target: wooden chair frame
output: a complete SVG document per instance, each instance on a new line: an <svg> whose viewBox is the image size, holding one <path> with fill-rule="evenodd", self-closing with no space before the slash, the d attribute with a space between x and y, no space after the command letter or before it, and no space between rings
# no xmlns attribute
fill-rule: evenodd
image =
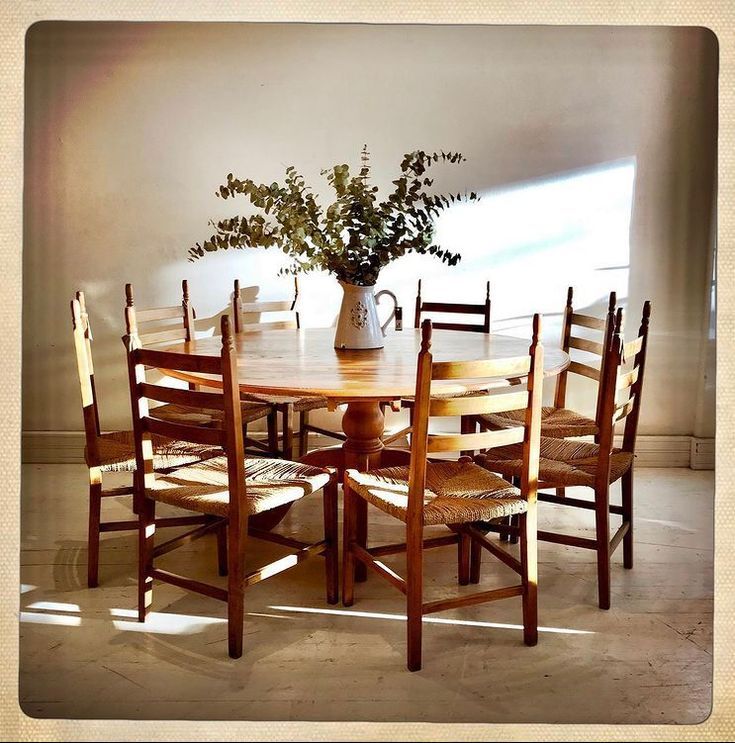
<svg viewBox="0 0 735 743"><path fill-rule="evenodd" d="M138 620L144 622L151 605L153 581L158 580L226 602L228 622L228 650L231 658L240 658L243 647L244 589L316 555L325 556L327 601L333 605L338 599L337 507L337 472L331 472L328 484L324 486L324 539L312 544L251 527L248 516L244 444L237 370L237 358L227 315L222 318L222 350L220 356L193 356L143 348L136 333L135 309L129 306L126 310L128 366L138 474L134 488L139 516L139 553ZM151 451L151 434L222 448L228 464L229 509L227 518L205 515L205 523L200 527L154 547L156 500L151 496L155 481ZM155 567L154 558L211 532L217 532L220 575L227 575L227 590ZM217 404L224 412L223 427L198 427L168 422L152 417L147 400L170 401L196 408L201 402L202 396L207 396L207 405ZM157 386L146 381L146 368L173 369L219 375L223 383L222 394ZM249 573L245 573L245 549L250 536L295 549L292 554Z"/></svg>
<svg viewBox="0 0 735 743"><path fill-rule="evenodd" d="M611 602L611 557L619 545L623 542L623 561L625 569L632 569L634 544L633 501L633 462L621 478L622 498L621 505L611 504L609 499L611 460L615 426L618 421L625 419L621 451L634 455L642 396L651 309L650 300L643 305L642 318L637 337L626 344L623 340L623 309L618 307L612 339L603 366L604 371L601 382L600 431L596 442L600 446L595 476L593 501L559 495L559 483L549 479L539 483L539 488L556 488L557 494L539 491L537 500L594 511L596 535L594 539L540 530L537 535L540 540L594 550L597 558L599 608L609 609ZM517 536L519 527L502 524L486 524L488 530ZM610 536L610 515L621 515L621 526ZM617 393L627 393L628 400L617 403ZM625 364L630 364L629 370L622 369ZM479 565L472 568L479 573Z"/></svg>
<svg viewBox="0 0 735 743"><path fill-rule="evenodd" d="M540 317L534 318L534 336L527 356L493 361L434 362L430 348L432 324L427 318L422 324L422 345L418 356L414 426L411 444L405 543L368 548L365 533L358 528L362 499L349 485L348 475L344 484L343 602L346 607L353 604L356 567L358 562L370 568L407 596L407 666L410 671L420 670L422 662L422 617L427 614L514 596L522 596L525 644L534 645L537 641L536 493L543 370L543 348L539 341ZM469 523L447 525L452 533L447 536L423 539L423 500L426 487L427 458L432 453L501 446L511 441L523 442L524 469L519 490L527 502L527 511L520 516L521 558L517 559L489 540ZM521 576L521 584L427 603L423 601L422 559L424 549L457 543L458 547L458 572L460 585L479 582L478 559L472 560L484 548ZM430 416L446 416L516 409L520 402L527 410L525 423L517 428L468 434L429 434ZM527 390L480 397L431 398L431 380L480 377L517 377L527 375ZM406 552L407 575L405 579L381 563L380 556Z"/></svg>
<svg viewBox="0 0 735 743"><path fill-rule="evenodd" d="M491 315L490 282L486 281L486 293L484 303L480 304L455 303L447 302L427 302L422 299L422 280L419 278L415 303L414 320L414 329L420 329L422 322L422 315L429 313L447 313L463 315L477 315L482 317L482 324L440 322L432 321L432 329L438 329L488 333L491 329ZM383 440L384 445L389 445L411 433L413 422L413 402L406 400L401 403L402 407L409 409L409 426L387 436ZM476 424L470 416L462 416L460 432L471 433L476 429Z"/></svg>
<svg viewBox="0 0 735 743"><path fill-rule="evenodd" d="M294 294L292 300L263 301L242 302L240 281L235 279L232 300L235 333L259 332L270 329L297 329L301 328L299 312L296 308L299 294L298 278L294 276ZM346 436L341 432L325 429L309 423L310 410L299 411L298 431L294 427L294 417L296 413L294 407L296 401L273 401L272 397L253 394L248 398L270 403L281 415L281 432L276 434L275 450L285 459L293 459L294 438L298 440L299 455L303 457L308 451L308 436L310 431L341 441L346 440ZM289 314L288 319L262 322L244 322L243 314L256 313L262 315L276 312ZM277 448L280 441L281 449Z"/></svg>
<svg viewBox="0 0 735 743"><path fill-rule="evenodd" d="M73 336L82 403L89 485L88 545L87 586L93 588L99 585L99 562L101 533L136 530L139 523L135 520L123 520L101 521L102 502L105 498L133 495L133 486L106 488L102 485L104 472L99 447L101 433L99 407L96 389L92 350L93 337L84 292L77 291L71 305ZM201 517L161 517L156 522L159 527L179 526L202 522Z"/></svg>
<svg viewBox="0 0 735 743"><path fill-rule="evenodd" d="M594 353L600 357L600 366L599 370L588 364L572 360L568 368L556 377L554 408L565 408L568 376L572 373L598 381L595 420L599 428L603 399L601 383L604 375L604 363L612 340L617 299L614 291L610 292L607 312L604 319L576 312L573 307L573 287L569 287L564 313L562 327L561 347L564 352L571 355L573 349ZM601 343L573 335L575 327L582 327L602 332Z"/></svg>
<svg viewBox="0 0 735 743"><path fill-rule="evenodd" d="M180 306L176 306L141 309L135 306L132 284L125 284L126 307L135 307L135 315L138 337L142 345L146 347L164 343L189 342L195 339L194 321L196 314L190 300L188 280L182 280L182 301ZM267 417L268 442L264 443L247 435L248 422L243 422L244 441L251 450L275 454L273 444L277 434L277 422L275 408L262 417ZM151 326L162 321L178 320L182 323L160 330L150 330ZM188 383L189 389L197 389L196 384Z"/></svg>

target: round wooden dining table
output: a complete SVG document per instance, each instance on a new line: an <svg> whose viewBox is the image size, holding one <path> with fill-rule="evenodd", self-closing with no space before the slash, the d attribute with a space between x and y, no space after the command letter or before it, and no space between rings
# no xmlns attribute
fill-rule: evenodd
<svg viewBox="0 0 735 743"><path fill-rule="evenodd" d="M242 392L302 397L309 395L326 396L332 409L341 404L347 404L342 420L342 428L347 440L342 445L318 449L302 456L301 461L318 466L333 466L340 470L352 468L364 471L382 464L388 466L406 462L406 450L383 447L384 417L382 404L414 395L417 357L421 341L421 331L413 328L387 333L384 348L368 350L340 350L333 348L335 328L293 329L241 333L234 338L238 361L238 378ZM432 334L432 353L435 361L489 359L522 356L528 353L530 341L506 335L436 330ZM212 336L170 346L166 350L197 355L219 355L222 339ZM434 388L437 393L460 393L474 389L485 389L514 380L487 380L464 383L460 381L442 382ZM546 348L544 356L544 374L548 377L561 373L569 364L569 356L558 348ZM172 372L173 376L204 386L218 386L218 381L201 374Z"/></svg>

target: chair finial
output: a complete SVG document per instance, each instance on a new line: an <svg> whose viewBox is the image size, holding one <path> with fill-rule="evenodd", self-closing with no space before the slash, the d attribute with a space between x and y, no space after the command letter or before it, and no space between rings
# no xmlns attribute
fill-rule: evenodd
<svg viewBox="0 0 735 743"><path fill-rule="evenodd" d="M568 287L566 303L567 307L571 307L572 306L573 294L573 287L571 286L569 287Z"/></svg>
<svg viewBox="0 0 735 743"><path fill-rule="evenodd" d="M186 303L189 301L189 293L188 280L184 279L183 281L182 279L182 288L183 302Z"/></svg>
<svg viewBox="0 0 735 743"><path fill-rule="evenodd" d="M294 302L298 298L299 292L298 276L294 275L294 288L295 292L294 297Z"/></svg>
<svg viewBox="0 0 735 743"><path fill-rule="evenodd" d="M489 301L490 297L490 283L489 279L486 283L486 300Z"/></svg>
<svg viewBox="0 0 735 743"><path fill-rule="evenodd" d="M532 342L534 346L539 342L540 338L541 330L541 316L538 312L533 315L532 327L533 329Z"/></svg>
<svg viewBox="0 0 735 743"><path fill-rule="evenodd" d="M648 326L649 321L651 313L651 300L646 300L643 307L642 322L643 325Z"/></svg>
<svg viewBox="0 0 735 743"><path fill-rule="evenodd" d="M428 352L431 346L432 324L432 320L428 318L423 320L421 327L421 333L422 337L421 346L421 352Z"/></svg>
<svg viewBox="0 0 735 743"><path fill-rule="evenodd" d="M421 293L422 285L422 280L420 279L418 279L418 284L417 293L420 297Z"/></svg>
<svg viewBox="0 0 735 743"><path fill-rule="evenodd" d="M80 302L76 299L72 299L70 303L73 323L73 327L76 329L81 323L81 311Z"/></svg>
<svg viewBox="0 0 735 743"><path fill-rule="evenodd" d="M615 334L620 335L622 334L623 324L623 319L624 315L622 307L619 307L616 314L615 322L615 326L614 330Z"/></svg>
<svg viewBox="0 0 735 743"><path fill-rule="evenodd" d="M617 300L615 291L611 291L609 296L608 311L610 314L614 313L616 305Z"/></svg>
<svg viewBox="0 0 735 743"><path fill-rule="evenodd" d="M234 346L229 315L226 314L221 317L221 327L222 345L223 349L233 350Z"/></svg>
<svg viewBox="0 0 735 743"><path fill-rule="evenodd" d="M126 306L129 307L133 307L134 305L133 292L133 288L131 283L125 284Z"/></svg>
<svg viewBox="0 0 735 743"><path fill-rule="evenodd" d="M239 296L240 292L240 284L239 279L236 278L234 281L234 297L236 300Z"/></svg>

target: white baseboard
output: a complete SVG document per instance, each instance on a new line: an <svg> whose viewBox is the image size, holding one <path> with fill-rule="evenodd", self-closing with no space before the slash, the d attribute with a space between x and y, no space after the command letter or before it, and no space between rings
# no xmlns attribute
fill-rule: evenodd
<svg viewBox="0 0 735 743"><path fill-rule="evenodd" d="M647 435L638 437L636 451L636 464L641 467L690 467L694 469L714 469L714 438L705 439L688 436L667 436ZM22 433L22 462L27 463L84 463L84 434L79 432L45 431L27 431ZM310 448L333 445L339 442L318 434L310 434ZM616 437L616 445L620 444L619 437ZM259 432L253 432L252 436L258 436Z"/></svg>

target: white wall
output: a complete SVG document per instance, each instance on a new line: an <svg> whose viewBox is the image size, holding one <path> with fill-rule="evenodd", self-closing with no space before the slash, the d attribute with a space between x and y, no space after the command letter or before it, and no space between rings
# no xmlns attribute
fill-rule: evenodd
<svg viewBox="0 0 735 743"><path fill-rule="evenodd" d="M388 188L403 154L414 149L459 149L468 162L435 172L437 187L454 191L472 189L484 196L479 203L444 216L438 228L445 245L463 252L462 264L451 270L428 258L405 258L386 269L378 285L397 292L410 323L416 276L424 276L425 295L481 299L486 277L493 283L493 329L527 336L530 313L545 312L547 340L556 343L567 284L576 285L578 304L601 312L610 288L630 304L629 327L636 327L643 299L653 300L652 335L641 432L673 434L712 433L714 401L702 391L702 356L706 345L715 151L717 51L715 39L703 29L669 28L356 26L239 24L112 24L46 23L31 27L27 38L24 347L24 430L80 430L81 418L71 345L68 302L77 288L86 290L95 334L96 367L105 428L127 426L129 419L122 335L123 283L132 281L140 305L177 303L181 278L188 278L201 319L223 310L235 275L265 298L286 294L291 284L275 275L283 260L275 251L221 252L188 264L187 247L210 235L207 220L237 213L244 206L212 195L228 172L268 182L281 179L286 166L294 164L323 196L325 191L319 169L344 161L358 167L361 144L369 144L376 184ZM330 325L339 307L339 288L329 276L313 275L302 279L302 315L307 325ZM589 389L573 385L571 404L590 409Z"/></svg>

